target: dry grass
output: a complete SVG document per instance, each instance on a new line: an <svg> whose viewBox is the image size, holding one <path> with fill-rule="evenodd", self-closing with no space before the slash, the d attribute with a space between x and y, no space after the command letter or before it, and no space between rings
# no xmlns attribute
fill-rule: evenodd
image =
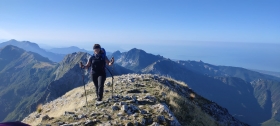
<svg viewBox="0 0 280 126"><path fill-rule="evenodd" d="M154 90L159 90L160 93L158 94L165 93L166 93L166 97L161 99L165 99L164 100L160 102L164 102L168 105L170 109L174 114L180 122L182 125L199 126L216 126L219 124L214 120L209 115L202 111L200 107L195 104L193 100L198 101L201 99L198 99L196 99L194 98L201 97L192 92L188 94L185 94L185 96L179 95L178 92L175 92L167 88L160 88L160 86L157 86ZM200 104L207 103L207 100L201 98L202 101L200 101ZM176 85L178 83L174 81ZM179 82L180 83L179 85L183 84ZM188 87L186 86L181 86L184 87ZM190 99L187 98L189 97Z"/></svg>
<svg viewBox="0 0 280 126"><path fill-rule="evenodd" d="M41 113L42 111L42 104L39 104L36 109L37 113Z"/></svg>

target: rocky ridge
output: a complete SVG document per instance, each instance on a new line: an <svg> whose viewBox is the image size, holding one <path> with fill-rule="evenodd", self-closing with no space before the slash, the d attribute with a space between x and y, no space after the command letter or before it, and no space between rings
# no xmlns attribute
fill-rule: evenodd
<svg viewBox="0 0 280 126"><path fill-rule="evenodd" d="M55 100L41 106L39 106L37 111L32 113L23 120L24 123L35 125L61 125L65 126L84 125L89 125L87 126L96 125L104 126L117 125L133 126L150 125L154 126L165 125L175 126L186 125L220 125L239 126L248 125L236 119L228 113L227 109L223 108L217 104L202 97L197 94L184 83L167 77L160 76L149 74L128 74L115 77L113 89L113 98L111 93L112 87L111 78L107 78L105 85L105 89L103 103L97 104L95 101L95 95L94 88L92 83L87 84L86 87L87 95L89 106L86 105L83 87L79 87L72 90Z"/></svg>

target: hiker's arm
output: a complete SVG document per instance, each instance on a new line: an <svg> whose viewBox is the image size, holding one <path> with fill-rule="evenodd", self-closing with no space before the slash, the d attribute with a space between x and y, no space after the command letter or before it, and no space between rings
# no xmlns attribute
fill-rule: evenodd
<svg viewBox="0 0 280 126"><path fill-rule="evenodd" d="M80 67L83 69L88 69L91 65L91 61L92 61L90 57L86 65L83 65L81 61L80 63Z"/></svg>
<svg viewBox="0 0 280 126"><path fill-rule="evenodd" d="M111 59L111 63L108 59L106 55L106 59L105 62L106 60L106 65L110 66L113 65L113 61L114 63L113 59Z"/></svg>
<svg viewBox="0 0 280 126"><path fill-rule="evenodd" d="M91 65L91 60L88 60L87 64L84 66L84 69L88 69Z"/></svg>

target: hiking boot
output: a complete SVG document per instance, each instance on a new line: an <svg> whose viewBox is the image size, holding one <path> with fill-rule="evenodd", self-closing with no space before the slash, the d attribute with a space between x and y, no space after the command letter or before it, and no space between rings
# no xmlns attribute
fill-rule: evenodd
<svg viewBox="0 0 280 126"><path fill-rule="evenodd" d="M103 102L104 101L98 100L97 100L95 104L97 106L101 105Z"/></svg>

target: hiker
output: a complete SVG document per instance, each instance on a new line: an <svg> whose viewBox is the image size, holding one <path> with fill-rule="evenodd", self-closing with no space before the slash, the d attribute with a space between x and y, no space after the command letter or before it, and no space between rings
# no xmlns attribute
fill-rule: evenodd
<svg viewBox="0 0 280 126"><path fill-rule="evenodd" d="M102 47L98 44L95 44L93 47L94 52L93 56L91 56L86 65L81 65L82 69L88 69L91 65L92 69L92 79L96 89L96 94L97 98L96 98L98 102L101 102L103 97L104 85L106 78L106 71L105 69L106 65L111 66L114 62L114 58L111 59L111 61L109 61L106 55L105 49L101 48Z"/></svg>

